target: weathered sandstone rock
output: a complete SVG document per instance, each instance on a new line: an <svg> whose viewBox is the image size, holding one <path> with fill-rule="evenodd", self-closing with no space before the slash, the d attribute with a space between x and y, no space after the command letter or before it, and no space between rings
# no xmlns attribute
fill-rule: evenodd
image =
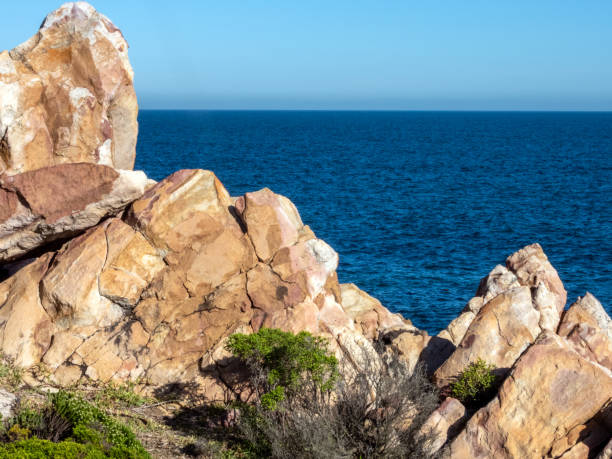
<svg viewBox="0 0 612 459"><path fill-rule="evenodd" d="M551 449L551 454L557 454L561 451L565 451L558 457L564 459L585 459L593 456L599 450L601 446L607 442L611 435L611 430L605 425L593 419L585 424L574 427L564 439L555 443Z"/></svg>
<svg viewBox="0 0 612 459"><path fill-rule="evenodd" d="M121 218L109 218L17 271L0 285L0 342L4 353L25 368L43 361L56 384L65 385L81 381L135 380L156 390L179 383L193 385L210 397L221 397L239 381L240 368L236 368L223 347L228 336L237 331L249 333L266 326L295 331L306 330L329 338L331 349L355 368L379 358L366 334L376 334L378 330L364 325L363 315L375 311L377 328L415 328L355 287L345 288L351 304L347 311L342 305L342 293L336 277L338 254L303 225L294 206L286 199L266 189L237 199L238 208L212 172L184 169L150 188L128 208ZM73 164L60 167L104 167L88 164ZM53 209L52 205L41 201L40 209ZM61 219L59 209L52 217Z"/></svg>
<svg viewBox="0 0 612 459"><path fill-rule="evenodd" d="M119 169L133 169L137 131L137 103L133 85L133 72L128 59L127 50L128 46L119 30L106 18L84 1L65 4L47 16L36 35L11 51L0 52L0 171L10 175L62 163L86 162L109 165Z"/></svg>
<svg viewBox="0 0 612 459"><path fill-rule="evenodd" d="M444 401L430 416L423 425L421 430L427 436L428 440L427 449L432 455L438 452L450 438L451 439L459 433L467 420L467 413L466 409L460 401L451 397L447 397Z"/></svg>
<svg viewBox="0 0 612 459"><path fill-rule="evenodd" d="M298 242L302 233L308 235L309 229L303 225L297 210L291 201L285 197L276 194L266 188L255 192L247 193L236 200L235 207L246 227L259 259L264 262L268 262L279 249L291 246Z"/></svg>
<svg viewBox="0 0 612 459"><path fill-rule="evenodd" d="M431 365L432 370L436 368L434 379L440 387L446 386L470 364L480 358L494 365L498 376L504 376L515 361L543 330L556 331L566 299L566 292L556 271L551 265L539 244L532 244L509 256L505 267L498 265L481 281L475 297L470 301L461 314L433 339L434 348L424 354L438 355L439 365Z"/></svg>
<svg viewBox="0 0 612 459"><path fill-rule="evenodd" d="M612 321L597 299L591 294L587 292L585 296L577 300L568 310L564 312L562 320L559 326L558 334L566 338L582 356L607 368L612 371Z"/></svg>
<svg viewBox="0 0 612 459"><path fill-rule="evenodd" d="M531 295L528 287L518 287L509 290L495 297L482 307L475 319L470 325L463 339L455 351L435 373L433 378L440 387L447 385L469 365L480 358L494 365L499 376L504 376L516 360L529 345L535 341L541 330L538 324L540 316L538 312L532 305Z"/></svg>
<svg viewBox="0 0 612 459"><path fill-rule="evenodd" d="M405 319L399 314L390 313L377 299L371 296L353 284L340 284L341 300L344 309L351 319L353 319L362 332L364 336L372 340L378 339L379 334L389 330L400 329L407 327L414 328L409 320Z"/></svg>
<svg viewBox="0 0 612 459"><path fill-rule="evenodd" d="M108 216L116 215L134 200L142 195L148 182L144 172L116 170L110 167L85 163L73 163L47 167L12 176L0 175L0 262L13 260L55 240L70 237L85 229L93 226Z"/></svg>
<svg viewBox="0 0 612 459"><path fill-rule="evenodd" d="M484 304L506 290L520 286L515 275L506 268L498 264L486 277L481 280L475 296L466 305L460 315L450 322L446 329L442 330L432 341L433 348L426 353L431 355L429 358L429 368L431 373L438 369L455 350L457 346L461 343L470 325Z"/></svg>
<svg viewBox="0 0 612 459"><path fill-rule="evenodd" d="M451 444L450 457L493 458L558 457L570 450L584 438L583 432L599 416L605 417L612 401L612 372L583 358L565 340L550 332L545 332L521 357L499 390L498 395L488 405L477 412L468 422L465 428Z"/></svg>
<svg viewBox="0 0 612 459"><path fill-rule="evenodd" d="M429 342L431 337L424 331L418 329L408 320L403 318L400 314L393 314L388 310L377 300L353 284L341 284L340 289L342 306L345 312L354 322L358 330L368 339L383 344L387 352L391 352L400 357L407 366L408 371L413 371L419 360L428 360L422 358L422 354Z"/></svg>
<svg viewBox="0 0 612 459"><path fill-rule="evenodd" d="M556 331L559 321L567 300L567 293L555 269L549 262L540 245L536 243L525 247L512 255L506 261L506 265L516 276L520 285L527 286L535 291L534 298L534 306L540 313L540 326L543 330Z"/></svg>

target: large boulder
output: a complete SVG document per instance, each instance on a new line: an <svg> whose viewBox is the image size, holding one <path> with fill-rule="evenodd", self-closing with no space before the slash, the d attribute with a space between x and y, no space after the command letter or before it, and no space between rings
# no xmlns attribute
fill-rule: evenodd
<svg viewBox="0 0 612 459"><path fill-rule="evenodd" d="M546 331L521 357L493 400L470 419L465 428L450 445L450 456L460 458L506 458L559 457L573 449L575 453L586 448L591 450L586 453L594 454L606 439L605 435L600 435L601 431L612 427L608 422L610 418L610 404L612 400L612 373L598 364L590 362L574 351L571 345L554 333Z"/></svg>
<svg viewBox="0 0 612 459"><path fill-rule="evenodd" d="M143 172L122 170L118 171L107 166L84 163L73 163L47 167L12 176L0 175L0 262L10 261L23 256L55 240L71 237L96 224L106 217L116 215L133 201L142 195L149 181Z"/></svg>
<svg viewBox="0 0 612 459"><path fill-rule="evenodd" d="M84 162L108 165L120 169L133 169L137 134L137 103L133 85L133 72L128 59L128 46L121 33L111 21L85 2L65 3L47 16L37 33L30 39L9 52L0 52L0 173L15 174L61 163Z"/></svg>

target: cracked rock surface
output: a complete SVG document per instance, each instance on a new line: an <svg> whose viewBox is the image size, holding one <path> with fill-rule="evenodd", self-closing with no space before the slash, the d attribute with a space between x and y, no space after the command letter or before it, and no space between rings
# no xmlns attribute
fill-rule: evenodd
<svg viewBox="0 0 612 459"><path fill-rule="evenodd" d="M224 348L225 339L235 331L252 332L266 326L295 332L305 330L330 338L333 350L340 356L353 353L348 361L357 362L364 347L373 353L371 334L387 328L414 328L353 285L343 289L354 295L349 309L342 306L342 291L335 272L339 258L335 251L303 224L295 207L287 199L266 189L233 200L211 171L185 170L175 173L150 189L119 217L109 218L64 244L58 251L43 255L0 284L0 337L4 354L25 368L44 362L56 384L64 386L80 381L137 381L147 387L157 388L182 382L195 385L213 399L221 397L235 374Z"/></svg>
<svg viewBox="0 0 612 459"><path fill-rule="evenodd" d="M26 42L9 51L0 52L0 172L11 175L56 164L86 162L108 165L120 169L132 169L134 164L136 139L138 130L137 117L138 107L133 85L133 73L127 54L128 46L120 31L111 21L84 1L65 4L47 16L36 34Z"/></svg>
<svg viewBox="0 0 612 459"><path fill-rule="evenodd" d="M144 173L139 171L117 170L107 166L85 163L76 163L51 166L11 176L4 174L0 176L0 263L19 258L56 240L71 237L99 223L103 218L117 214L133 201L141 196L149 182Z"/></svg>

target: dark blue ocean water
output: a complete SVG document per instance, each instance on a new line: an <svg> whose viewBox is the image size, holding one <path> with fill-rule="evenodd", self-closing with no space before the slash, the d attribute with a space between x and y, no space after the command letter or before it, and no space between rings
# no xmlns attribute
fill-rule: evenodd
<svg viewBox="0 0 612 459"><path fill-rule="evenodd" d="M339 281L353 282L381 300L388 307L411 319L418 326L434 333L445 327L475 293L480 278L512 252L531 242L540 242L565 284L570 302L589 289L610 312L612 305L612 113L401 112L147 111L141 111L136 166L157 181L180 168L201 168L213 170L233 196L266 187L289 197L297 206L305 223L340 253Z"/></svg>

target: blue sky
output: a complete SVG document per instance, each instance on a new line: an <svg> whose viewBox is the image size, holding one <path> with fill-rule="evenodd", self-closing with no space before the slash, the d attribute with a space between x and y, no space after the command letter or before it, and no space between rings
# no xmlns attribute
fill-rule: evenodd
<svg viewBox="0 0 612 459"><path fill-rule="evenodd" d="M130 46L130 58L135 71L135 82L141 108L273 109L543 110L612 110L612 1L520 0L471 1L317 0L285 1L269 0L165 1L101 0L90 2L121 28ZM28 0L3 4L0 48L9 49L31 37L46 14L62 3L48 0Z"/></svg>

